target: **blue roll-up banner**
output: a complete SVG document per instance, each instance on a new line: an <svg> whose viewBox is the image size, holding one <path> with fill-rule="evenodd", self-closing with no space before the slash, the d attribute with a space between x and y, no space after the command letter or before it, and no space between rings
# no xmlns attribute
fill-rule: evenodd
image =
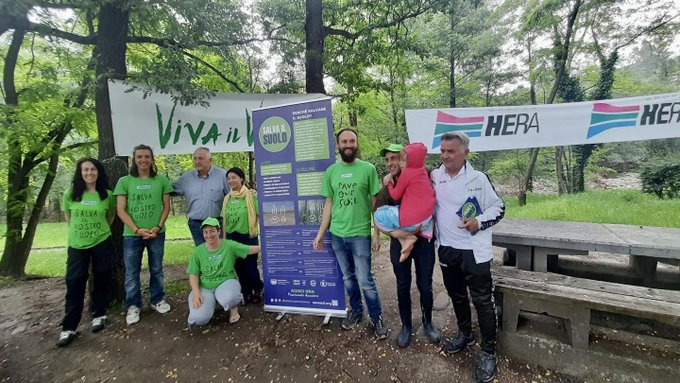
<svg viewBox="0 0 680 383"><path fill-rule="evenodd" d="M260 227L265 291L265 311L344 317L346 313L342 275L331 247L329 238L325 238L323 251L315 251L312 245L320 224L325 198L320 195L324 170L335 161L331 103L330 98L252 110L257 178Z"/></svg>

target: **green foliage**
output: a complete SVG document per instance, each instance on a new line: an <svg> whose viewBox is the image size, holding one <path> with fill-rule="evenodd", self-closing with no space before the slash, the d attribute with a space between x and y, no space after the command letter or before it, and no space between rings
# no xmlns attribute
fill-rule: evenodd
<svg viewBox="0 0 680 383"><path fill-rule="evenodd" d="M637 190L605 190L601 191L587 191L583 193L559 196L555 195L544 195L529 193L527 197L527 205L519 206L516 198L506 198L506 216L510 218L524 218L603 223L669 227L680 228L680 199L668 200L661 200Z"/></svg>
<svg viewBox="0 0 680 383"><path fill-rule="evenodd" d="M671 199L680 197L680 156L667 157L669 158L649 162L644 165L641 170L641 175L643 190L644 192L656 195L659 199L667 198Z"/></svg>
<svg viewBox="0 0 680 383"><path fill-rule="evenodd" d="M66 249L41 250L33 251L26 266L26 274L50 277L55 277L64 276L66 271ZM193 241L188 240L182 241L169 241L165 243L164 264L186 264L193 251L194 247ZM145 260L142 265L144 269L149 268Z"/></svg>

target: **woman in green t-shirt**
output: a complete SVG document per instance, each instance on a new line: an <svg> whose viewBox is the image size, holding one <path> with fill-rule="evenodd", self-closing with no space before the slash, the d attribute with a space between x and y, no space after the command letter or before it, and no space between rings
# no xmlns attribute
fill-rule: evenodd
<svg viewBox="0 0 680 383"><path fill-rule="evenodd" d="M236 323L240 318L238 306L243 300L241 289L234 267L236 260L245 258L250 254L257 254L260 250L260 246L248 246L229 240L223 240L220 236L220 224L216 218L207 218L201 225L205 243L197 246L190 259L187 269L191 288L191 292L188 298L189 308L188 325L206 325L212 317L217 301L225 310L229 310L229 323Z"/></svg>
<svg viewBox="0 0 680 383"><path fill-rule="evenodd" d="M231 190L224 200L222 213L224 230L226 238L246 245L258 245L258 202L255 193L244 185L245 175L242 169L234 167L227 171L227 183ZM253 253L244 259L237 259L235 267L244 297L244 302L259 304L262 299L262 292L264 285L260 277L257 263L258 255Z"/></svg>
<svg viewBox="0 0 680 383"><path fill-rule="evenodd" d="M68 239L66 281L65 313L58 341L58 346L67 346L77 334L76 330L82 315L86 285L88 279L90 264L92 264L93 284L90 301L90 309L92 317L92 331L97 332L105 328L106 312L109 301L107 290L111 281L112 259L112 246L110 225L113 220L116 208L114 199L111 192L107 187L107 178L102 164L94 158L83 158L77 164L71 188L66 191L63 198L62 211L69 226Z"/></svg>

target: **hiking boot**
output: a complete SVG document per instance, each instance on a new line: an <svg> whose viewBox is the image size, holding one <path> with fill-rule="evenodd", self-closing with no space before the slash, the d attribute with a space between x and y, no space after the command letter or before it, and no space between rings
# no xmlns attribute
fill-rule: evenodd
<svg viewBox="0 0 680 383"><path fill-rule="evenodd" d="M105 316L101 316L93 319L91 329L93 333L99 332L105 328L106 321L107 317Z"/></svg>
<svg viewBox="0 0 680 383"><path fill-rule="evenodd" d="M431 343L436 343L440 342L441 338L441 331L433 324L432 319L432 308L421 307L422 317L422 323L423 331L426 336Z"/></svg>
<svg viewBox="0 0 680 383"><path fill-rule="evenodd" d="M374 329L374 333L377 339L384 339L388 337L389 333L389 331L384 322L381 316L376 316L378 317L372 318L371 322Z"/></svg>
<svg viewBox="0 0 680 383"><path fill-rule="evenodd" d="M126 323L129 326L138 323L140 319L140 310L137 306L131 305L133 306L129 306L127 310Z"/></svg>
<svg viewBox="0 0 680 383"><path fill-rule="evenodd" d="M468 346L473 346L476 341L474 334L470 334L469 336L466 336L462 333L458 333L452 339L443 342L442 346L442 350L450 354L456 353L461 351Z"/></svg>
<svg viewBox="0 0 680 383"><path fill-rule="evenodd" d="M342 322L341 327L346 330L349 330L353 328L364 319L362 313L357 312L353 310L350 310L346 317L344 318Z"/></svg>
<svg viewBox="0 0 680 383"><path fill-rule="evenodd" d="M59 338L56 346L63 347L71 343L74 338L76 337L77 333L76 331L70 330L65 330L60 332Z"/></svg>
<svg viewBox="0 0 680 383"><path fill-rule="evenodd" d="M497 360L495 355L488 353L482 350L479 357L479 362L474 371L474 378L481 382L486 383L491 382L495 378L497 371Z"/></svg>
<svg viewBox="0 0 680 383"><path fill-rule="evenodd" d="M403 348L410 346L412 328L408 326L402 325L401 330L399 334L397 339L397 343L398 347Z"/></svg>
<svg viewBox="0 0 680 383"><path fill-rule="evenodd" d="M164 314L170 311L172 307L164 300L162 300L157 303L153 304L150 305L151 308L159 313Z"/></svg>

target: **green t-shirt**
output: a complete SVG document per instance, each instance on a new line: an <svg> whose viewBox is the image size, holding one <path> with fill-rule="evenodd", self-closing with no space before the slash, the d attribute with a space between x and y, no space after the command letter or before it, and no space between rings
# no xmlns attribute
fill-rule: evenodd
<svg viewBox="0 0 680 383"><path fill-rule="evenodd" d="M371 197L377 194L380 188L380 184L375 167L370 163L357 159L351 165L343 162L337 162L329 167L324 174L323 184L321 190L321 195L333 199L331 214L330 230L334 235L342 237L363 236L370 235L372 206L371 205Z"/></svg>
<svg viewBox="0 0 680 383"><path fill-rule="evenodd" d="M110 213L115 213L116 206L115 199L112 195L111 191L107 189L107 198L101 201L98 192L84 192L80 201L71 201L72 191L68 189L63 196L62 211L70 215L68 238L68 246L77 249L88 249L106 240L111 234L107 216Z"/></svg>
<svg viewBox="0 0 680 383"><path fill-rule="evenodd" d="M229 233L234 233L249 234L249 230L247 208L247 204L244 198L238 198L230 197L227 205L222 212L222 217L227 217L226 232ZM257 197L253 194L253 199L255 214L259 215L258 201Z"/></svg>
<svg viewBox="0 0 680 383"><path fill-rule="evenodd" d="M140 228L151 229L159 225L163 209L163 195L171 193L173 189L170 182L165 176L159 174L154 177L143 179L129 175L120 178L113 193L115 195L127 195L127 203L126 210L131 217L134 223ZM134 236L135 234L129 226L125 225L123 236ZM165 232L165 227L162 227L161 232Z"/></svg>
<svg viewBox="0 0 680 383"><path fill-rule="evenodd" d="M207 289L214 289L227 280L238 278L234 269L236 257L245 258L248 254L250 246L241 244L231 240L223 240L220 246L217 250L213 251L208 250L205 243L196 247L189 261L186 273L189 274L199 275L200 286Z"/></svg>

